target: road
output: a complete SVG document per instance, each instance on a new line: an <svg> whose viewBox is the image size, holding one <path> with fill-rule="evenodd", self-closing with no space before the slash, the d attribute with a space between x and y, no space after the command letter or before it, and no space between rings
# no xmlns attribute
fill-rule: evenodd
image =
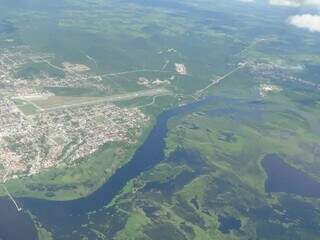
<svg viewBox="0 0 320 240"><path fill-rule="evenodd" d="M101 77L113 76L124 75L130 73L148 72L167 73L176 74L175 72L173 73L172 71L168 71L152 69L139 69L141 70L136 70L120 72L114 73L102 74Z"/></svg>
<svg viewBox="0 0 320 240"><path fill-rule="evenodd" d="M246 63L245 63L241 65L231 71L227 73L223 76L218 78L219 79L213 80L212 81L212 82L204 88L197 91L196 94L197 96L201 95L201 93L210 88L210 87L219 83L223 80L239 70L245 67L246 65Z"/></svg>

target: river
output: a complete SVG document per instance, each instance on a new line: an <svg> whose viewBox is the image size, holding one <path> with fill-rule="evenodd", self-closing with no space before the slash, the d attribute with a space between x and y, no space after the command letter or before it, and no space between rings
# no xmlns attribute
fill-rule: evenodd
<svg viewBox="0 0 320 240"><path fill-rule="evenodd" d="M177 115L191 111L211 101L217 99L217 97L211 96L198 101L193 102L174 108L162 112L158 117L155 125L142 145L138 148L130 161L114 173L102 187L87 197L69 201L54 201L30 198L20 198L16 200L23 205L23 208L28 210L50 231L55 232L62 232L61 227L67 225L71 229L76 229L83 219L87 217L85 213L99 209L109 204L120 192L127 183L141 173L150 169L164 159L165 138L168 132L167 123L169 119ZM28 218L26 213L19 213L16 211L11 211L7 214L16 218L11 225L3 219L0 222L0 239L9 240L23 239L9 233L14 231L18 228L24 239L32 240L37 238L35 236L36 232L35 227L31 224L32 220ZM11 203L7 200L3 199L0 203L0 208L1 214Z"/></svg>

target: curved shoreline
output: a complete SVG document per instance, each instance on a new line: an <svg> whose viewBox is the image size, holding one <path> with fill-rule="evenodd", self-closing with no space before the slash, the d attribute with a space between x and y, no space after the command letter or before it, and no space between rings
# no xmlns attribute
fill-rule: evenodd
<svg viewBox="0 0 320 240"><path fill-rule="evenodd" d="M216 99L218 97L210 96L197 101L191 102L184 105L167 110L161 113L157 118L156 123L143 143L136 151L130 161L120 168L97 190L88 196L86 197L74 200L60 201L38 199L32 198L17 198L18 202L23 204L23 208L30 210L33 215L50 231L54 232L59 231L58 225L65 224L75 224L75 219L84 214L104 207L111 203L114 198L120 193L125 185L131 180L143 172L147 171L163 160L164 158L165 138L167 135L168 130L167 125L168 120L177 115L185 113L193 110L212 100ZM76 224L72 227L76 228Z"/></svg>

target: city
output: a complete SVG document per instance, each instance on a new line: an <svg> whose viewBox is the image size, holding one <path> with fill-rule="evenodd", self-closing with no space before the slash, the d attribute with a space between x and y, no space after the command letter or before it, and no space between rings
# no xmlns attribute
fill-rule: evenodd
<svg viewBox="0 0 320 240"><path fill-rule="evenodd" d="M32 54L27 47L18 47L10 50L4 50L0 57L1 84L0 101L0 181L5 182L9 179L33 175L51 167L72 165L97 151L101 147L110 142L133 142L141 132L141 127L149 120L147 116L137 108L121 108L112 103L112 97L106 98L57 97L52 93L44 89L49 85L53 85L54 81L43 73L39 76L28 79L17 77L18 68L31 62L42 62L50 65L49 56ZM90 83L90 76L82 73L90 69L83 65L64 62L62 71L66 73L65 78L55 80L62 86L74 87L80 84ZM115 96L115 100L130 99L131 94ZM145 93L135 93L134 96L153 94L149 92ZM161 93L161 89L157 89L154 94Z"/></svg>

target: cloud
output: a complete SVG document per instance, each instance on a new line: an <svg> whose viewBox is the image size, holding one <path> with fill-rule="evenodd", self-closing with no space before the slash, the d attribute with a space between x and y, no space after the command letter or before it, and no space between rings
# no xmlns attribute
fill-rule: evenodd
<svg viewBox="0 0 320 240"><path fill-rule="evenodd" d="M299 7L300 5L300 3L296 1L292 0L271 0L269 1L271 5L284 6L295 7Z"/></svg>
<svg viewBox="0 0 320 240"><path fill-rule="evenodd" d="M270 4L280 6L295 7L312 6L319 6L320 8L320 0L269 0Z"/></svg>
<svg viewBox="0 0 320 240"><path fill-rule="evenodd" d="M296 15L289 18L289 23L299 28L307 29L308 30L312 32L320 32L320 15L317 15L305 14L303 15Z"/></svg>
<svg viewBox="0 0 320 240"><path fill-rule="evenodd" d="M256 1L254 0L238 0L238 1L246 3L252 3Z"/></svg>

